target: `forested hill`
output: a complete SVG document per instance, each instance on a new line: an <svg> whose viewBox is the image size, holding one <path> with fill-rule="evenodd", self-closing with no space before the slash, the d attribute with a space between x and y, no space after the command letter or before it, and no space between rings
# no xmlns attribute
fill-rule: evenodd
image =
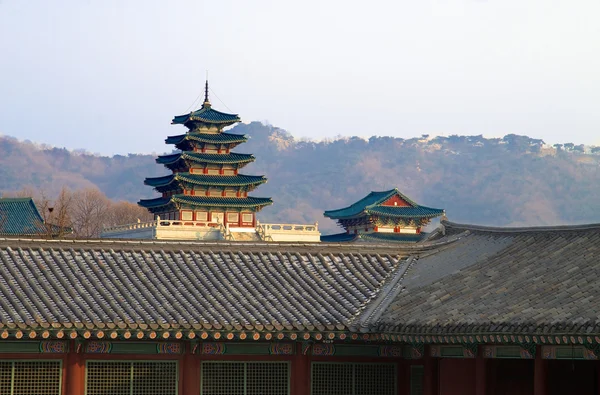
<svg viewBox="0 0 600 395"><path fill-rule="evenodd" d="M271 196L275 204L264 209L258 217L264 222L320 222L322 230L331 231L336 227L322 216L323 210L343 207L362 197L372 190L384 190L396 187L421 204L445 209L450 221L492 225L540 225L593 222L600 222L600 148L584 147L568 143L548 148L542 141L522 136L508 135L501 139L487 139L480 136L421 137L409 139L387 137L343 138L320 142L297 140L284 130L254 122L236 126L231 132L250 135L250 141L235 151L254 154L258 160L244 169L245 174L264 174L270 181L253 192L254 196ZM63 149L45 147L0 136L0 191L7 192L25 188L42 189L48 194L54 194L64 185L74 189L96 186L112 199L125 199L134 202L142 198L157 196L151 188L143 185L144 177L168 174L164 167L155 164L153 156L131 154L127 156L102 157Z"/></svg>

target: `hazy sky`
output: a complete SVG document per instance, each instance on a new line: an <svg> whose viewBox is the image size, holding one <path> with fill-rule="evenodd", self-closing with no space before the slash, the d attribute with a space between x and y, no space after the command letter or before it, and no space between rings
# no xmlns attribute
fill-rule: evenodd
<svg viewBox="0 0 600 395"><path fill-rule="evenodd" d="M550 142L600 143L600 0L307 0L297 1L275 0L166 0L0 0L0 133L34 141L107 154L115 153L165 151L164 137L184 132L183 126L170 126L172 116L185 113L202 90L207 68L212 89L225 104L211 96L214 108L239 113L243 121L266 121L291 132L295 137L321 137L386 135L412 137L424 134L459 134L501 136L509 133L524 134Z"/></svg>

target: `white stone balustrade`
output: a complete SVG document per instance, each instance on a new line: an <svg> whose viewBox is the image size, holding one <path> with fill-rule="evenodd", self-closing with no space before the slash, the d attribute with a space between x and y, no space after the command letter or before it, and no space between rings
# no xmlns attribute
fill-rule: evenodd
<svg viewBox="0 0 600 395"><path fill-rule="evenodd" d="M257 231L263 240L279 242L296 242L300 241L315 242L320 242L320 233L318 229L318 222L311 224L265 224L257 222Z"/></svg>

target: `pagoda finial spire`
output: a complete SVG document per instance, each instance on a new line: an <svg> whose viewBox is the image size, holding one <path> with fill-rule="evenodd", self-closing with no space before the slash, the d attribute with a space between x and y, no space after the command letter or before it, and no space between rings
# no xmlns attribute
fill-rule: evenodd
<svg viewBox="0 0 600 395"><path fill-rule="evenodd" d="M205 97L204 101L203 106L210 106L209 98L208 81L208 75L205 84Z"/></svg>

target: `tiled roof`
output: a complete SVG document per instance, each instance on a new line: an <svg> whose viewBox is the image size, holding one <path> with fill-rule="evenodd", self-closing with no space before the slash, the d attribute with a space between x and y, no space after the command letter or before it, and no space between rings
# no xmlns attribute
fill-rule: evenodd
<svg viewBox="0 0 600 395"><path fill-rule="evenodd" d="M190 140L207 143L218 144L243 143L247 141L247 137L243 135L227 133L220 133L214 134L210 133L197 133L191 132L185 134L173 136L170 136L164 141L168 144L178 144L186 140Z"/></svg>
<svg viewBox="0 0 600 395"><path fill-rule="evenodd" d="M240 154L236 153L222 154L211 154L192 152L183 152L179 153L159 156L156 160L157 163L162 164L170 164L176 162L181 159L184 159L199 163L231 164L240 163L246 163L254 161L255 157L250 154Z"/></svg>
<svg viewBox="0 0 600 395"><path fill-rule="evenodd" d="M420 206L398 191L398 188L393 190L378 192L372 192L364 198L345 208L325 211L324 216L334 219L347 219L369 215L376 215L403 218L431 218L443 215L444 210ZM381 204L395 195L399 197L410 205L409 207L395 206L382 206Z"/></svg>
<svg viewBox="0 0 600 395"><path fill-rule="evenodd" d="M444 230L422 242L410 244L330 244L224 243L91 240L87 241L19 240L0 239L0 322L7 328L130 328L189 329L243 331L361 331L379 335L449 335L512 334L520 336L546 334L600 336L600 225L530 229L495 229L442 222Z"/></svg>
<svg viewBox="0 0 600 395"><path fill-rule="evenodd" d="M172 124L184 124L191 121L196 121L214 124L230 124L240 122L240 117L236 114L228 114L215 110L209 105L203 105L203 107L197 110L184 115L176 116L172 119Z"/></svg>
<svg viewBox="0 0 600 395"><path fill-rule="evenodd" d="M460 225L444 222L446 234L460 239L437 253L416 259L399 281L399 288L385 296L372 319L362 321L363 329L395 333L443 334L460 333L507 333L532 334L555 333L600 333L600 225L541 228L520 228L507 229Z"/></svg>
<svg viewBox="0 0 600 395"><path fill-rule="evenodd" d="M248 197L244 198L226 197L214 197L192 196L179 194L166 198L144 199L139 201L138 204L143 207L150 208L165 206L173 203L185 206L219 207L246 208L254 208L261 207L272 204L272 200L268 198Z"/></svg>
<svg viewBox="0 0 600 395"><path fill-rule="evenodd" d="M399 249L363 249L361 253L351 250L343 251L334 245L330 247L293 246L211 243L159 243L95 241L80 242L24 241L0 239L0 321L4 326L26 328L32 325L57 328L131 328L158 327L164 329L219 329L263 331L276 330L342 330L361 307L373 297L377 289L390 274L406 263Z"/></svg>
<svg viewBox="0 0 600 395"><path fill-rule="evenodd" d="M146 178L144 182L146 184L154 187L165 186L170 184L175 181L182 181L190 184L210 186L244 186L261 184L266 182L268 180L263 176L253 176L240 174L232 176L218 175L213 175L191 174L187 172L183 172L162 177L150 178Z"/></svg>
<svg viewBox="0 0 600 395"><path fill-rule="evenodd" d="M38 235L46 233L46 228L42 218L31 198L0 198L0 235Z"/></svg>

